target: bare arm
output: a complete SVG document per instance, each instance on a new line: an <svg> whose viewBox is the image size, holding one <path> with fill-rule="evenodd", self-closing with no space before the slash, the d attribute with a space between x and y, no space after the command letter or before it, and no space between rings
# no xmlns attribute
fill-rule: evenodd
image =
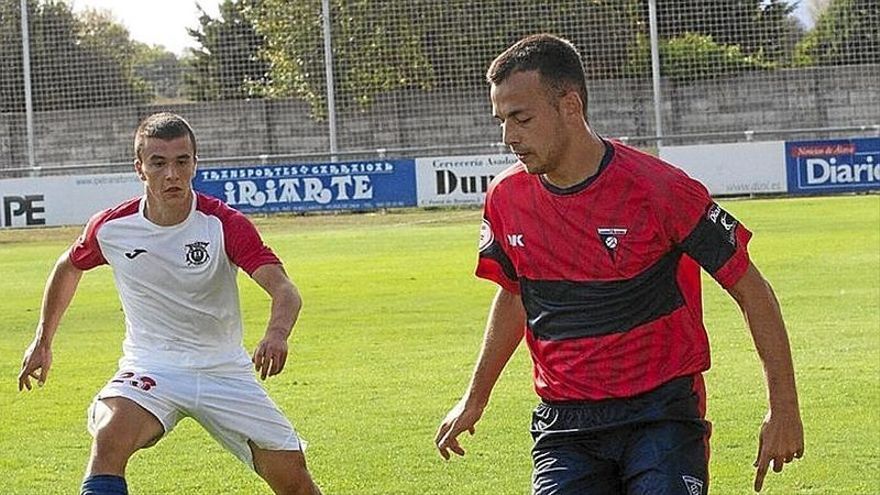
<svg viewBox="0 0 880 495"><path fill-rule="evenodd" d="M288 354L288 345L287 340L298 317L302 304L302 300L296 287L288 277L281 265L269 264L258 268L253 272L252 277L271 297L270 317L264 337L256 347L252 359L258 372L263 380L270 376L278 375L284 368Z"/></svg>
<svg viewBox="0 0 880 495"><path fill-rule="evenodd" d="M60 256L48 278L43 297L40 318L33 341L25 352L20 372L18 376L19 390L32 389L30 378L36 379L41 387L46 382L52 359L51 345L61 319L73 298L81 278L82 272L71 263L67 251Z"/></svg>
<svg viewBox="0 0 880 495"><path fill-rule="evenodd" d="M729 291L741 308L763 365L768 392L769 409L760 430L758 454L755 463L757 470L754 489L760 491L771 460L775 472L780 472L784 464L802 456L804 449L804 436L800 413L790 346L778 302L771 287L754 265L750 265L745 275Z"/></svg>
<svg viewBox="0 0 880 495"><path fill-rule="evenodd" d="M449 459L451 451L459 455L464 455L464 451L456 439L464 430L474 434L474 426L481 416L490 396L491 392L503 369L523 337L526 316L520 296L500 288L494 299L491 307L480 354L467 391L459 402L447 415L437 432L435 442L440 453L445 459Z"/></svg>

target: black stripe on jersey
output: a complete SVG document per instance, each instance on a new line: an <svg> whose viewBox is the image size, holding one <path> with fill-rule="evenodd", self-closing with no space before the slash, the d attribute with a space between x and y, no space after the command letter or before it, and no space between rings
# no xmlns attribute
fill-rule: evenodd
<svg viewBox="0 0 880 495"><path fill-rule="evenodd" d="M703 267L709 273L713 275L732 257L736 250L736 232L738 223L735 218L713 202L708 206L706 214L702 216L692 231L680 244L680 248Z"/></svg>
<svg viewBox="0 0 880 495"><path fill-rule="evenodd" d="M490 245L480 251L479 256L492 259L499 263L503 271L504 275L513 281L517 281L518 277L513 264L497 241L492 241Z"/></svg>
<svg viewBox="0 0 880 495"><path fill-rule="evenodd" d="M582 282L520 279L520 287L529 327L538 340L561 340L600 336L628 331L670 313L685 304L677 283L677 270L681 254L678 250L666 255L652 266L633 278L624 280Z"/></svg>

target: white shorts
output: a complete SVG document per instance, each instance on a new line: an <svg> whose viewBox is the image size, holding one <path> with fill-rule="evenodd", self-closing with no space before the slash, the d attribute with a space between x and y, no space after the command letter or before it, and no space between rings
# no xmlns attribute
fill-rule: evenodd
<svg viewBox="0 0 880 495"><path fill-rule="evenodd" d="M302 444L293 427L252 374L222 374L192 371L152 371L136 369L121 369L99 392L90 406L88 414L88 428L93 437L96 431L95 406L99 400L114 397L123 397L131 400L155 416L163 426L165 434L169 433L182 418L191 417L201 424L220 444L253 469L253 456L247 441L251 441L259 448L269 450L302 450Z"/></svg>

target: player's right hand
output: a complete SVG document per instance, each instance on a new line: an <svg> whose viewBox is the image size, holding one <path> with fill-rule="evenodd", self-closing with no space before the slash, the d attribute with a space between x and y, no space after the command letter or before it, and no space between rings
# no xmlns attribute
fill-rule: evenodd
<svg viewBox="0 0 880 495"><path fill-rule="evenodd" d="M475 433L475 425L482 415L483 408L468 407L465 400L463 398L447 415L441 424L435 437L435 444L441 456L447 460L450 458L450 451L460 456L464 456L465 452L459 443L457 437L466 430L472 435Z"/></svg>
<svg viewBox="0 0 880 495"><path fill-rule="evenodd" d="M36 379L39 386L43 386L47 378L52 361L52 352L50 347L41 343L35 339L25 352L18 378L19 391L25 389L32 390L31 378Z"/></svg>

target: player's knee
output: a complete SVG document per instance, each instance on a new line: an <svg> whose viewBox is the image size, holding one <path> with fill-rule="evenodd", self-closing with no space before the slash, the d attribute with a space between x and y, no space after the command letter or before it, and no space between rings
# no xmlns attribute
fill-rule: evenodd
<svg viewBox="0 0 880 495"><path fill-rule="evenodd" d="M307 476L305 479L295 482L290 483L277 492L278 495L320 495L320 492L311 479Z"/></svg>
<svg viewBox="0 0 880 495"><path fill-rule="evenodd" d="M269 462L262 462L256 465L258 474L266 480L277 495L320 495L320 491L314 483L306 466L303 456L299 455L284 455L283 461L279 458L274 458Z"/></svg>
<svg viewBox="0 0 880 495"><path fill-rule="evenodd" d="M125 464L130 457L138 448L138 441L136 437L111 425L105 425L94 431L94 439L92 451L92 457L96 459L104 462Z"/></svg>

